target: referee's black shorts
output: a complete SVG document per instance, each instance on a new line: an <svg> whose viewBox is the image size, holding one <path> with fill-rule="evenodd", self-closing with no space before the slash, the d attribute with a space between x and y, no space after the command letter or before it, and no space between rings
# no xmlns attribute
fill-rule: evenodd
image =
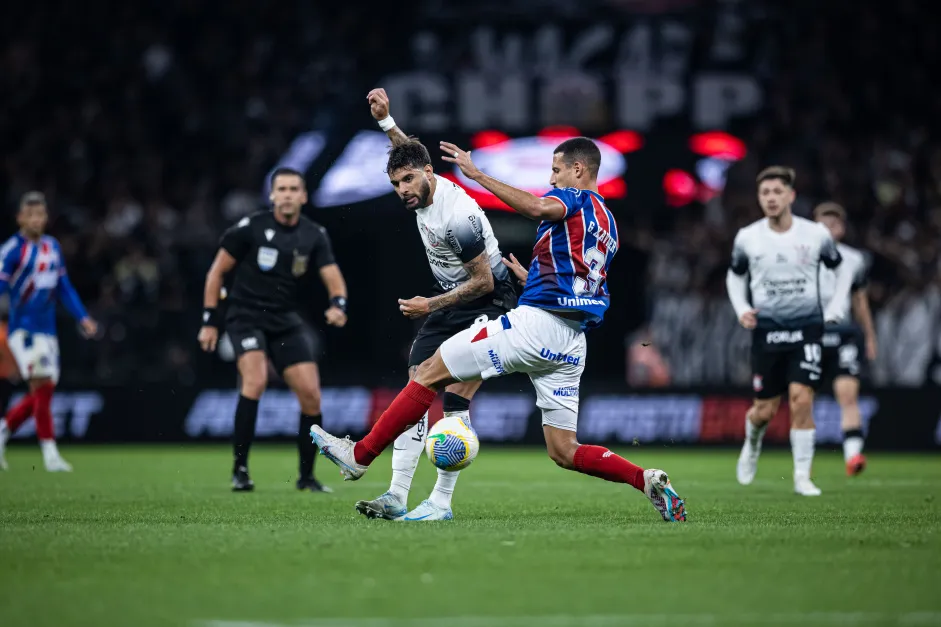
<svg viewBox="0 0 941 627"><path fill-rule="evenodd" d="M308 362L317 363L321 357L321 341L318 333L305 323L294 320L292 324L262 324L248 317L234 316L226 319L225 331L230 338L237 358L250 351L259 350L264 352L271 360L276 370L280 372L293 365Z"/></svg>
<svg viewBox="0 0 941 627"><path fill-rule="evenodd" d="M489 305L484 307L467 310L441 310L434 312L427 317L415 337L411 347L408 362L408 368L419 365L433 355L442 343L454 335L472 326L476 320L482 316L488 319L495 319L507 312L505 308L494 305Z"/></svg>

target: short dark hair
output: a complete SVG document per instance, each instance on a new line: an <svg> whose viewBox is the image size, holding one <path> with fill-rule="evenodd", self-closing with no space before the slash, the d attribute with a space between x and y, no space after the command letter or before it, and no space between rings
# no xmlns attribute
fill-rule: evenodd
<svg viewBox="0 0 941 627"><path fill-rule="evenodd" d="M571 167L576 161L582 163L587 167L592 178L597 178L601 162L601 154L600 150L593 140L586 137L578 137L564 141L555 149L553 154L561 153L564 162Z"/></svg>
<svg viewBox="0 0 941 627"><path fill-rule="evenodd" d="M406 142L395 146L390 150L386 170L387 174L403 168L418 169L422 169L427 165L431 165L431 157L426 147L416 139L410 139Z"/></svg>
<svg viewBox="0 0 941 627"><path fill-rule="evenodd" d="M818 220L824 216L833 216L845 222L846 220L846 211L843 206L835 202L825 202L818 205L814 210L814 218Z"/></svg>
<svg viewBox="0 0 941 627"><path fill-rule="evenodd" d="M756 182L759 186L763 182L769 180L779 180L790 187L793 187L796 180L796 173L794 169L784 166L771 166L761 171L756 178Z"/></svg>
<svg viewBox="0 0 941 627"><path fill-rule="evenodd" d="M277 177L282 175L291 176L296 176L300 178L302 182L306 184L303 174L299 170L284 166L278 166L271 174L269 178L269 183L272 187Z"/></svg>
<svg viewBox="0 0 941 627"><path fill-rule="evenodd" d="M20 210L25 209L26 207L39 205L46 206L46 199L44 194L39 191L29 191L22 195L20 202Z"/></svg>

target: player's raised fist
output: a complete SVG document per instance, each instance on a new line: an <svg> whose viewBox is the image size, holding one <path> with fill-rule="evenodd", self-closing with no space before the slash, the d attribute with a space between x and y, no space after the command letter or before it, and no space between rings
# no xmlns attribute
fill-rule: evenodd
<svg viewBox="0 0 941 627"><path fill-rule="evenodd" d="M372 116L377 120L383 120L389 116L389 98L386 92L383 88L377 88L370 91L367 97L370 107Z"/></svg>
<svg viewBox="0 0 941 627"><path fill-rule="evenodd" d="M202 349L207 352L215 351L218 340L218 328L207 326L202 326L199 332L198 337L199 343Z"/></svg>
<svg viewBox="0 0 941 627"><path fill-rule="evenodd" d="M757 316L756 318L757 310L755 309L750 309L742 314L739 320L742 326L747 329L754 329L757 324Z"/></svg>
<svg viewBox="0 0 941 627"><path fill-rule="evenodd" d="M444 155L442 159L447 162L456 164L467 178L473 180L482 174L471 159L471 151L465 151L453 144L448 142L440 142L440 148Z"/></svg>

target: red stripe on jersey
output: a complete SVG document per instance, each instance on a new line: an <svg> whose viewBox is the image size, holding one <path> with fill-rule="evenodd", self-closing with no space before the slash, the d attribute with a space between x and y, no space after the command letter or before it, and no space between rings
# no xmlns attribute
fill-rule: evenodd
<svg viewBox="0 0 941 627"><path fill-rule="evenodd" d="M548 229L540 239L535 243L533 251L533 256L538 260L539 266L539 275L551 274L555 272L554 261L551 250L551 238L552 230Z"/></svg>
<svg viewBox="0 0 941 627"><path fill-rule="evenodd" d="M569 246L570 257L572 261L574 274L579 277L586 278L588 274L588 268L584 260L585 227L584 216L584 211L579 211L571 216L565 223Z"/></svg>
<svg viewBox="0 0 941 627"><path fill-rule="evenodd" d="M593 196L591 198L594 210L596 223L604 232L610 235L610 222L606 206ZM601 252L607 254L607 243L601 237L596 237L597 243L596 245Z"/></svg>
<svg viewBox="0 0 941 627"><path fill-rule="evenodd" d="M49 245L47 241L43 241L41 249L42 254L48 254L49 250Z"/></svg>
<svg viewBox="0 0 941 627"><path fill-rule="evenodd" d="M29 279L23 291L22 296L19 303L24 303L28 301L34 290L34 286L33 281Z"/></svg>
<svg viewBox="0 0 941 627"><path fill-rule="evenodd" d="M472 338L471 343L472 343L488 338L488 331L486 325Z"/></svg>

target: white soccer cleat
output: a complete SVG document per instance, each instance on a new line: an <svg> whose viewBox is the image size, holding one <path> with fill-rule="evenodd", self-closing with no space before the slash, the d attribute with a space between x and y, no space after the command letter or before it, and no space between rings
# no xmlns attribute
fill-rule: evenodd
<svg viewBox="0 0 941 627"><path fill-rule="evenodd" d="M49 458L44 460L45 468L48 472L72 472L72 466L68 463L60 456Z"/></svg>
<svg viewBox="0 0 941 627"><path fill-rule="evenodd" d="M354 451L354 443L349 438L341 439L329 434L317 425L313 425L309 431L313 442L320 450L324 456L338 466L345 481L355 481L362 477L369 467L358 464L355 460Z"/></svg>
<svg viewBox="0 0 941 627"><path fill-rule="evenodd" d="M10 437L10 433L5 419L0 419L0 471L9 469L5 457L5 452L6 444Z"/></svg>
<svg viewBox="0 0 941 627"><path fill-rule="evenodd" d="M426 499L417 507L399 520L407 522L412 521L448 521L453 519L453 511L449 508L443 508L436 505L431 501Z"/></svg>
<svg viewBox="0 0 941 627"><path fill-rule="evenodd" d="M375 499L370 501L359 500L355 505L355 510L368 518L392 520L397 520L405 516L407 512L407 504L396 495L390 492L386 492Z"/></svg>
<svg viewBox="0 0 941 627"><path fill-rule="evenodd" d="M822 492L811 480L809 477L795 477L794 482L794 492L803 496L820 496Z"/></svg>
<svg viewBox="0 0 941 627"><path fill-rule="evenodd" d="M655 508L661 515L664 520L670 522L685 522L687 518L684 502L673 489L666 471L655 469L646 469L644 473L644 492Z"/></svg>
<svg viewBox="0 0 941 627"><path fill-rule="evenodd" d="M736 473L738 482L742 485L747 485L751 484L756 476L759 456L761 451L760 444L756 447L753 446L746 440L743 445L737 464Z"/></svg>

